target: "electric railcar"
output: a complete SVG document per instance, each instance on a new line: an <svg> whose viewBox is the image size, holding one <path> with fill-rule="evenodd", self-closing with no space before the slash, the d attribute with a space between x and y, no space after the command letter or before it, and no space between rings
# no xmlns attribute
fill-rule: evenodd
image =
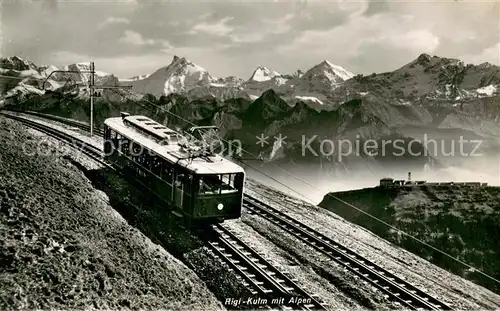
<svg viewBox="0 0 500 311"><path fill-rule="evenodd" d="M245 173L242 167L220 156L209 153L197 144L188 141L185 136L164 126L145 116L131 116L127 113L122 113L121 117L116 117L105 119L104 131L105 135L104 144L105 157L123 170L133 174L146 185L156 195L161 197L173 215L183 219L188 225L203 224L210 224L240 217L243 197L243 188L245 177Z"/></svg>

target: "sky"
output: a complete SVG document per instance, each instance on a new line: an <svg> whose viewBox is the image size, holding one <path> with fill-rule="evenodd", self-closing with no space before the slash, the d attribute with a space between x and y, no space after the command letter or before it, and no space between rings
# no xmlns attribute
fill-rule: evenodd
<svg viewBox="0 0 500 311"><path fill-rule="evenodd" d="M235 76L248 79L257 66L264 66L282 73L292 73L299 69L306 70L326 59L356 74L369 74L394 70L413 60L423 53L444 57L459 58L468 63L489 62L500 65L500 2L452 0L422 1L303 1L217 1L97 0L74 1L38 0L1 0L1 52L3 57L15 55L39 64L62 66L72 63L94 61L97 70L109 72L123 78L150 73L170 63L174 55L186 58L209 71L215 77Z"/></svg>

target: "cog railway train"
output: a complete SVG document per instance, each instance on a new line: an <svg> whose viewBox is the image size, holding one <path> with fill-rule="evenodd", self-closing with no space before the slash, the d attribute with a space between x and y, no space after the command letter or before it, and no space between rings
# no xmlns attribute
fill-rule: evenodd
<svg viewBox="0 0 500 311"><path fill-rule="evenodd" d="M241 211L245 173L242 167L218 155L212 153L203 146L203 142L195 137L196 131L200 132L200 128L194 127L184 135L166 127L145 116L131 116L127 113L122 113L120 117L107 118L104 123L104 149L106 159L114 164L127 174L131 174L163 201L166 209L190 226L211 224L221 222L227 219L234 219L241 217Z"/></svg>

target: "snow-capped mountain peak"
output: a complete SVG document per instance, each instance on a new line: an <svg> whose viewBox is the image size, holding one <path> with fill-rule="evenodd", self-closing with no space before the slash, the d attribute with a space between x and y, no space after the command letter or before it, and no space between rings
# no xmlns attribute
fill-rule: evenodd
<svg viewBox="0 0 500 311"><path fill-rule="evenodd" d="M28 70L32 70L37 68L35 64L31 61L27 60L25 60L17 56L11 56L13 57L0 58L0 68L21 71Z"/></svg>
<svg viewBox="0 0 500 311"><path fill-rule="evenodd" d="M198 72L206 72L206 70L200 66L197 65L192 62L184 57L179 57L176 55L174 55L173 59L170 65L167 66L166 69L171 69L175 68L175 70L186 71L191 72L189 73Z"/></svg>
<svg viewBox="0 0 500 311"><path fill-rule="evenodd" d="M354 75L354 74L342 67L338 65L336 65L332 63L327 60L324 60L320 65L324 68L326 72L334 74L339 77L344 81L350 79L355 76Z"/></svg>
<svg viewBox="0 0 500 311"><path fill-rule="evenodd" d="M140 79L133 81L127 81L127 85L132 85L132 91L142 93L148 93L158 95L161 89L164 96L173 93L178 93L192 88L196 86L207 85L217 80L210 75L207 70L185 58L174 55L171 63L170 64L159 69L155 72L144 79Z"/></svg>
<svg viewBox="0 0 500 311"><path fill-rule="evenodd" d="M204 85L217 81L208 72L208 71L183 57L181 58L175 55L174 55L172 63L163 69L163 73L168 77L164 84L164 94L167 95L171 93L176 93L188 87L192 87L196 85ZM161 69L150 77L152 80L156 74L160 74Z"/></svg>
<svg viewBox="0 0 500 311"><path fill-rule="evenodd" d="M342 67L325 60L310 69L298 79L293 92L296 97L295 98L309 99L314 96L317 100L313 102L323 102L327 95L346 81L354 77L354 74L348 71Z"/></svg>
<svg viewBox="0 0 500 311"><path fill-rule="evenodd" d="M271 70L266 67L262 66L259 66L253 73L249 80L254 81L261 82L270 80L275 77L280 77L281 75L280 73Z"/></svg>

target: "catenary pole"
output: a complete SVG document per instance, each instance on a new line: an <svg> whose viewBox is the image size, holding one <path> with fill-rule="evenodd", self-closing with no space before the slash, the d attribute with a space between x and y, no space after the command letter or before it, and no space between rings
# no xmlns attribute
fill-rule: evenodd
<svg viewBox="0 0 500 311"><path fill-rule="evenodd" d="M113 86L96 86L95 83L95 66L94 62L90 62L90 78L89 82L90 94L90 135L92 138L93 134L94 122L93 113L94 103L95 97L100 97L101 95L96 92L97 89L101 90L108 89L121 89L132 88L132 86L130 85L125 85L119 86L121 85Z"/></svg>
<svg viewBox="0 0 500 311"><path fill-rule="evenodd" d="M93 116L94 96L94 81L95 67L94 62L90 62L90 78L89 82L90 102L90 137L94 136L93 135L93 129L94 125L93 124Z"/></svg>

